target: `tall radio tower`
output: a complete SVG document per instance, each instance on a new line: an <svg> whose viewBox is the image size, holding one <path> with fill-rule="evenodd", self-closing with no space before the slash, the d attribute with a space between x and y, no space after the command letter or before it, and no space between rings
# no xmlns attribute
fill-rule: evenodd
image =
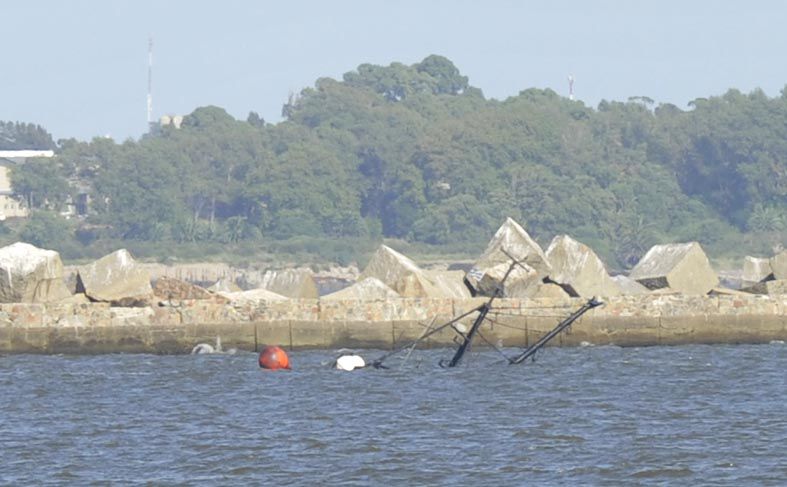
<svg viewBox="0 0 787 487"><path fill-rule="evenodd" d="M574 94L573 90L574 80L573 74L568 76L569 90L569 100L574 100Z"/></svg>
<svg viewBox="0 0 787 487"><path fill-rule="evenodd" d="M148 64L148 72L147 107L147 122L149 126L152 122L152 76L153 54L153 41L152 36L149 39Z"/></svg>

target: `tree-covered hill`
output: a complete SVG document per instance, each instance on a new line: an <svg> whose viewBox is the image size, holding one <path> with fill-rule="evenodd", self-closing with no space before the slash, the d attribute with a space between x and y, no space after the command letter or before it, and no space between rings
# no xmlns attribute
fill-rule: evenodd
<svg viewBox="0 0 787 487"><path fill-rule="evenodd" d="M486 99L448 59L433 55L411 66L395 63L386 67L363 64L339 80L322 78L283 105L284 122L268 125L253 112L246 121L236 120L219 107L200 107L185 118L181 129L166 125L137 141L60 141L56 164L27 164L12 174L22 191L39 194L30 200L37 210L57 209L67 196L66 181L73 192L89 188L92 212L72 230L89 246L106 239L182 243L272 242L301 237L367 240L394 238L440 246L463 244L480 247L507 216L517 219L543 244L557 233L568 233L596 249L615 268L629 267L654 243L697 240L717 254L769 253L772 245L784 244L787 207L787 97L769 98L759 90L747 95L732 89L722 96L694 100L686 110L641 97L589 107L548 90L528 89L503 101Z"/></svg>

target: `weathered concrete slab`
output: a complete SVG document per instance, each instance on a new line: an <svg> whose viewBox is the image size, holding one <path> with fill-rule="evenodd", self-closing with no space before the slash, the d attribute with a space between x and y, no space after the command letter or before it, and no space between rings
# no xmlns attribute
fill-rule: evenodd
<svg viewBox="0 0 787 487"><path fill-rule="evenodd" d="M787 279L787 250L783 250L770 259L769 262L775 280L776 279Z"/></svg>
<svg viewBox="0 0 787 487"><path fill-rule="evenodd" d="M760 282L742 290L742 291L746 293L776 296L787 295L787 279L779 279L777 280L769 280Z"/></svg>
<svg viewBox="0 0 787 487"><path fill-rule="evenodd" d="M592 315L583 317L582 326L588 330L588 342L595 345L639 346L656 345L661 343L660 316L602 316L591 314Z"/></svg>
<svg viewBox="0 0 787 487"><path fill-rule="evenodd" d="M712 268L706 256L699 243L695 242L659 245L653 246L631 271L629 277L636 280L649 289L654 290L667 288L686 294L706 294L713 288L718 286L718 276Z"/></svg>
<svg viewBox="0 0 787 487"><path fill-rule="evenodd" d="M326 348L334 348L334 341L330 331L330 326L323 322L305 321L293 321L290 322L292 340L291 345L291 349Z"/></svg>
<svg viewBox="0 0 787 487"><path fill-rule="evenodd" d="M268 343L296 349L312 348L370 347L386 349L417 339L430 323L438 326L486 302L486 298L459 300L407 298L391 302L335 301L330 309L321 309L318 300L292 300L257 306L223 305L202 300L184 301L181 307L112 308L106 303L72 304L0 304L0 353L96 353L117 352L188 353L197 342L215 343L216 336L221 336L224 348L254 349ZM561 334L551 346L571 346L583 344L647 345L689 343L760 343L787 339L787 295L652 295L610 297L602 307L592 310L573 325L570 334ZM508 347L531 345L585 302L581 298L551 299L498 299L480 331L491 343ZM458 335L449 327L424 342L421 347L455 347ZM474 313L460 322L468 328L476 318ZM293 316L308 317L303 320L291 320ZM483 339L474 346L485 347Z"/></svg>
<svg viewBox="0 0 787 487"><path fill-rule="evenodd" d="M500 290L503 296L510 297L527 297L535 284L548 275L551 269L547 258L540 246L529 235L521 226L509 217L491 239L485 251L466 275L466 281L476 295L491 296L501 287L502 280L509 268L511 260L507 253L523 264L513 269L505 283L505 287Z"/></svg>
<svg viewBox="0 0 787 487"><path fill-rule="evenodd" d="M783 327L778 321L762 320L761 316L743 315L700 315L692 317L666 316L661 318L662 336L661 343L667 345L692 344L725 344L748 343L767 343L783 335Z"/></svg>
<svg viewBox="0 0 787 487"><path fill-rule="evenodd" d="M210 291L216 293L232 293L239 292L243 291L234 281L228 278L222 278L217 280L214 284L207 288Z"/></svg>
<svg viewBox="0 0 787 487"><path fill-rule="evenodd" d="M270 270L265 272L259 286L279 295L295 299L317 299L319 295L313 272L309 269L301 268L296 269Z"/></svg>
<svg viewBox="0 0 787 487"><path fill-rule="evenodd" d="M650 292L650 290L635 280L623 275L612 276L613 281L617 284L623 295L635 295L646 294Z"/></svg>
<svg viewBox="0 0 787 487"><path fill-rule="evenodd" d="M400 347L417 339L422 336L427 324L417 320L398 320L390 322L392 329L392 342L390 348ZM438 318L436 316L435 320L442 319L442 317ZM422 345L427 347L427 342Z"/></svg>
<svg viewBox="0 0 787 487"><path fill-rule="evenodd" d="M165 276L162 276L156 280L153 290L155 296L160 299L169 301L176 300L207 299L215 299L217 295L199 286L177 279Z"/></svg>
<svg viewBox="0 0 787 487"><path fill-rule="evenodd" d="M541 248L519 224L509 217L498 230L492 238L481 256L465 276L465 280L474 293L481 296L492 296L499 287L503 296L510 297L526 297L530 295L535 285L548 275L551 269L546 256ZM506 252L523 264L513 269L506 280L504 289L501 283L511 263L511 259Z"/></svg>
<svg viewBox="0 0 787 487"><path fill-rule="evenodd" d="M290 349L292 349L292 333L290 321L282 321L255 322L255 351L259 351L264 345L274 345Z"/></svg>
<svg viewBox="0 0 787 487"><path fill-rule="evenodd" d="M359 277L359 281L369 277L375 278L382 282L403 297L419 298L430 297L446 297L443 291L430 280L425 271L421 269L409 258L385 245L381 245Z"/></svg>
<svg viewBox="0 0 787 487"><path fill-rule="evenodd" d="M711 289L708 293L709 296L718 296L723 295L728 296L743 295L748 294L742 290L719 287Z"/></svg>
<svg viewBox="0 0 787 487"><path fill-rule="evenodd" d="M495 315L491 315L493 321L485 323L481 329L481 332L486 339L498 347L524 347L526 342L527 328L527 317L522 316L500 315Z"/></svg>
<svg viewBox="0 0 787 487"><path fill-rule="evenodd" d="M567 235L555 236L546 252L546 256L551 266L549 280L559 285L572 297L584 297L589 298L595 296L599 297L616 296L622 293L620 288L607 272L604 264L591 248Z"/></svg>
<svg viewBox="0 0 787 487"><path fill-rule="evenodd" d="M465 276L465 272L461 271L439 270L425 270L427 276L435 285L440 291L440 296L455 299L466 299L471 297L471 293L464 280Z"/></svg>
<svg viewBox="0 0 787 487"><path fill-rule="evenodd" d="M42 249L23 242L18 242L0 249L0 302L7 303L15 303L52 302L64 299L71 294L65 286L63 279L63 266L58 252Z"/></svg>
<svg viewBox="0 0 787 487"><path fill-rule="evenodd" d="M567 288L556 283L548 282L546 283L539 283L534 286L529 294L530 298L535 299L557 299L555 300L567 299L573 296L565 289Z"/></svg>
<svg viewBox="0 0 787 487"><path fill-rule="evenodd" d="M251 290L236 292L219 292L219 294L233 303L251 302L252 303L270 301L285 301L289 298L275 293L266 289L253 289Z"/></svg>
<svg viewBox="0 0 787 487"><path fill-rule="evenodd" d="M153 290L150 283L150 275L148 271L138 266L129 252L124 248L103 257L88 265L78 267L76 293L85 293L91 300L111 303L117 306L135 306L146 305L153 300Z"/></svg>
<svg viewBox="0 0 787 487"><path fill-rule="evenodd" d="M746 256L744 260L742 275L742 288L750 287L760 282L773 278L773 271L770 264L770 260L766 258L761 258Z"/></svg>
<svg viewBox="0 0 787 487"><path fill-rule="evenodd" d="M347 321L343 322L334 322L326 325L330 326L331 348L370 348L385 349L391 346L392 338L392 326L390 322L373 323L353 321Z"/></svg>
<svg viewBox="0 0 787 487"><path fill-rule="evenodd" d="M348 287L338 291L321 297L320 300L351 300L355 299L362 300L385 300L396 299L401 296L387 285L375 277L367 277Z"/></svg>

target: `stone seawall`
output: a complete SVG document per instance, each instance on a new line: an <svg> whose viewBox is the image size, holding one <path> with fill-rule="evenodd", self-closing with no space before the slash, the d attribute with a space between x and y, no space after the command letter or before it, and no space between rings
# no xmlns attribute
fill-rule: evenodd
<svg viewBox="0 0 787 487"><path fill-rule="evenodd" d="M345 301L297 300L224 304L207 301L184 301L156 307L118 308L99 303L81 304L0 304L0 353L103 353L126 352L187 353L199 342L213 343L219 335L224 346L253 351L266 344L277 344L293 349L316 348L390 348L419 337L429 322L442 323L483 303L484 299L401 299L381 301ZM766 343L772 340L787 340L787 296L689 296L665 295L626 296L607 299L604 306L590 311L573 325L569 334L563 334L552 343L561 346L574 346L583 342L626 346L667 345L693 343ZM527 346L546 333L565 317L584 303L583 299L499 299L489 315L491 321L483 330L485 339L503 346ZM454 333L449 329L431 337L424 345L434 347L453 345ZM474 317L469 316L465 321L469 325Z"/></svg>

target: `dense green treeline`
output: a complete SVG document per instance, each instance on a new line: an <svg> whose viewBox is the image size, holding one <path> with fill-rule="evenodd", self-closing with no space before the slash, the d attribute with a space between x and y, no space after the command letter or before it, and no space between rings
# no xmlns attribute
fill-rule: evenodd
<svg viewBox="0 0 787 487"><path fill-rule="evenodd" d="M431 56L411 66L395 63L387 67L362 65L339 81L324 77L283 106L284 122L268 125L253 112L246 121L236 120L219 107L202 107L185 117L181 129L164 125L138 141L120 143L98 138L90 142L60 141L57 159L22 165L12 173L14 185L37 212L28 224L41 227L34 233L61 239L74 235L83 245L94 246L109 240L206 245L246 245L312 239L371 241L392 238L431 245L479 249L507 215L519 221L543 244L557 233L568 233L593 247L616 269L631 266L651 244L696 239L716 254L770 253L772 245L785 244L787 193L787 97L770 98L758 91L745 95L733 89L722 96L695 100L686 111L639 96L624 102L603 102L595 109L560 96L550 90L528 89L503 101L487 100L447 58ZM90 193L90 216L60 229L45 210L56 210L78 191Z"/></svg>

